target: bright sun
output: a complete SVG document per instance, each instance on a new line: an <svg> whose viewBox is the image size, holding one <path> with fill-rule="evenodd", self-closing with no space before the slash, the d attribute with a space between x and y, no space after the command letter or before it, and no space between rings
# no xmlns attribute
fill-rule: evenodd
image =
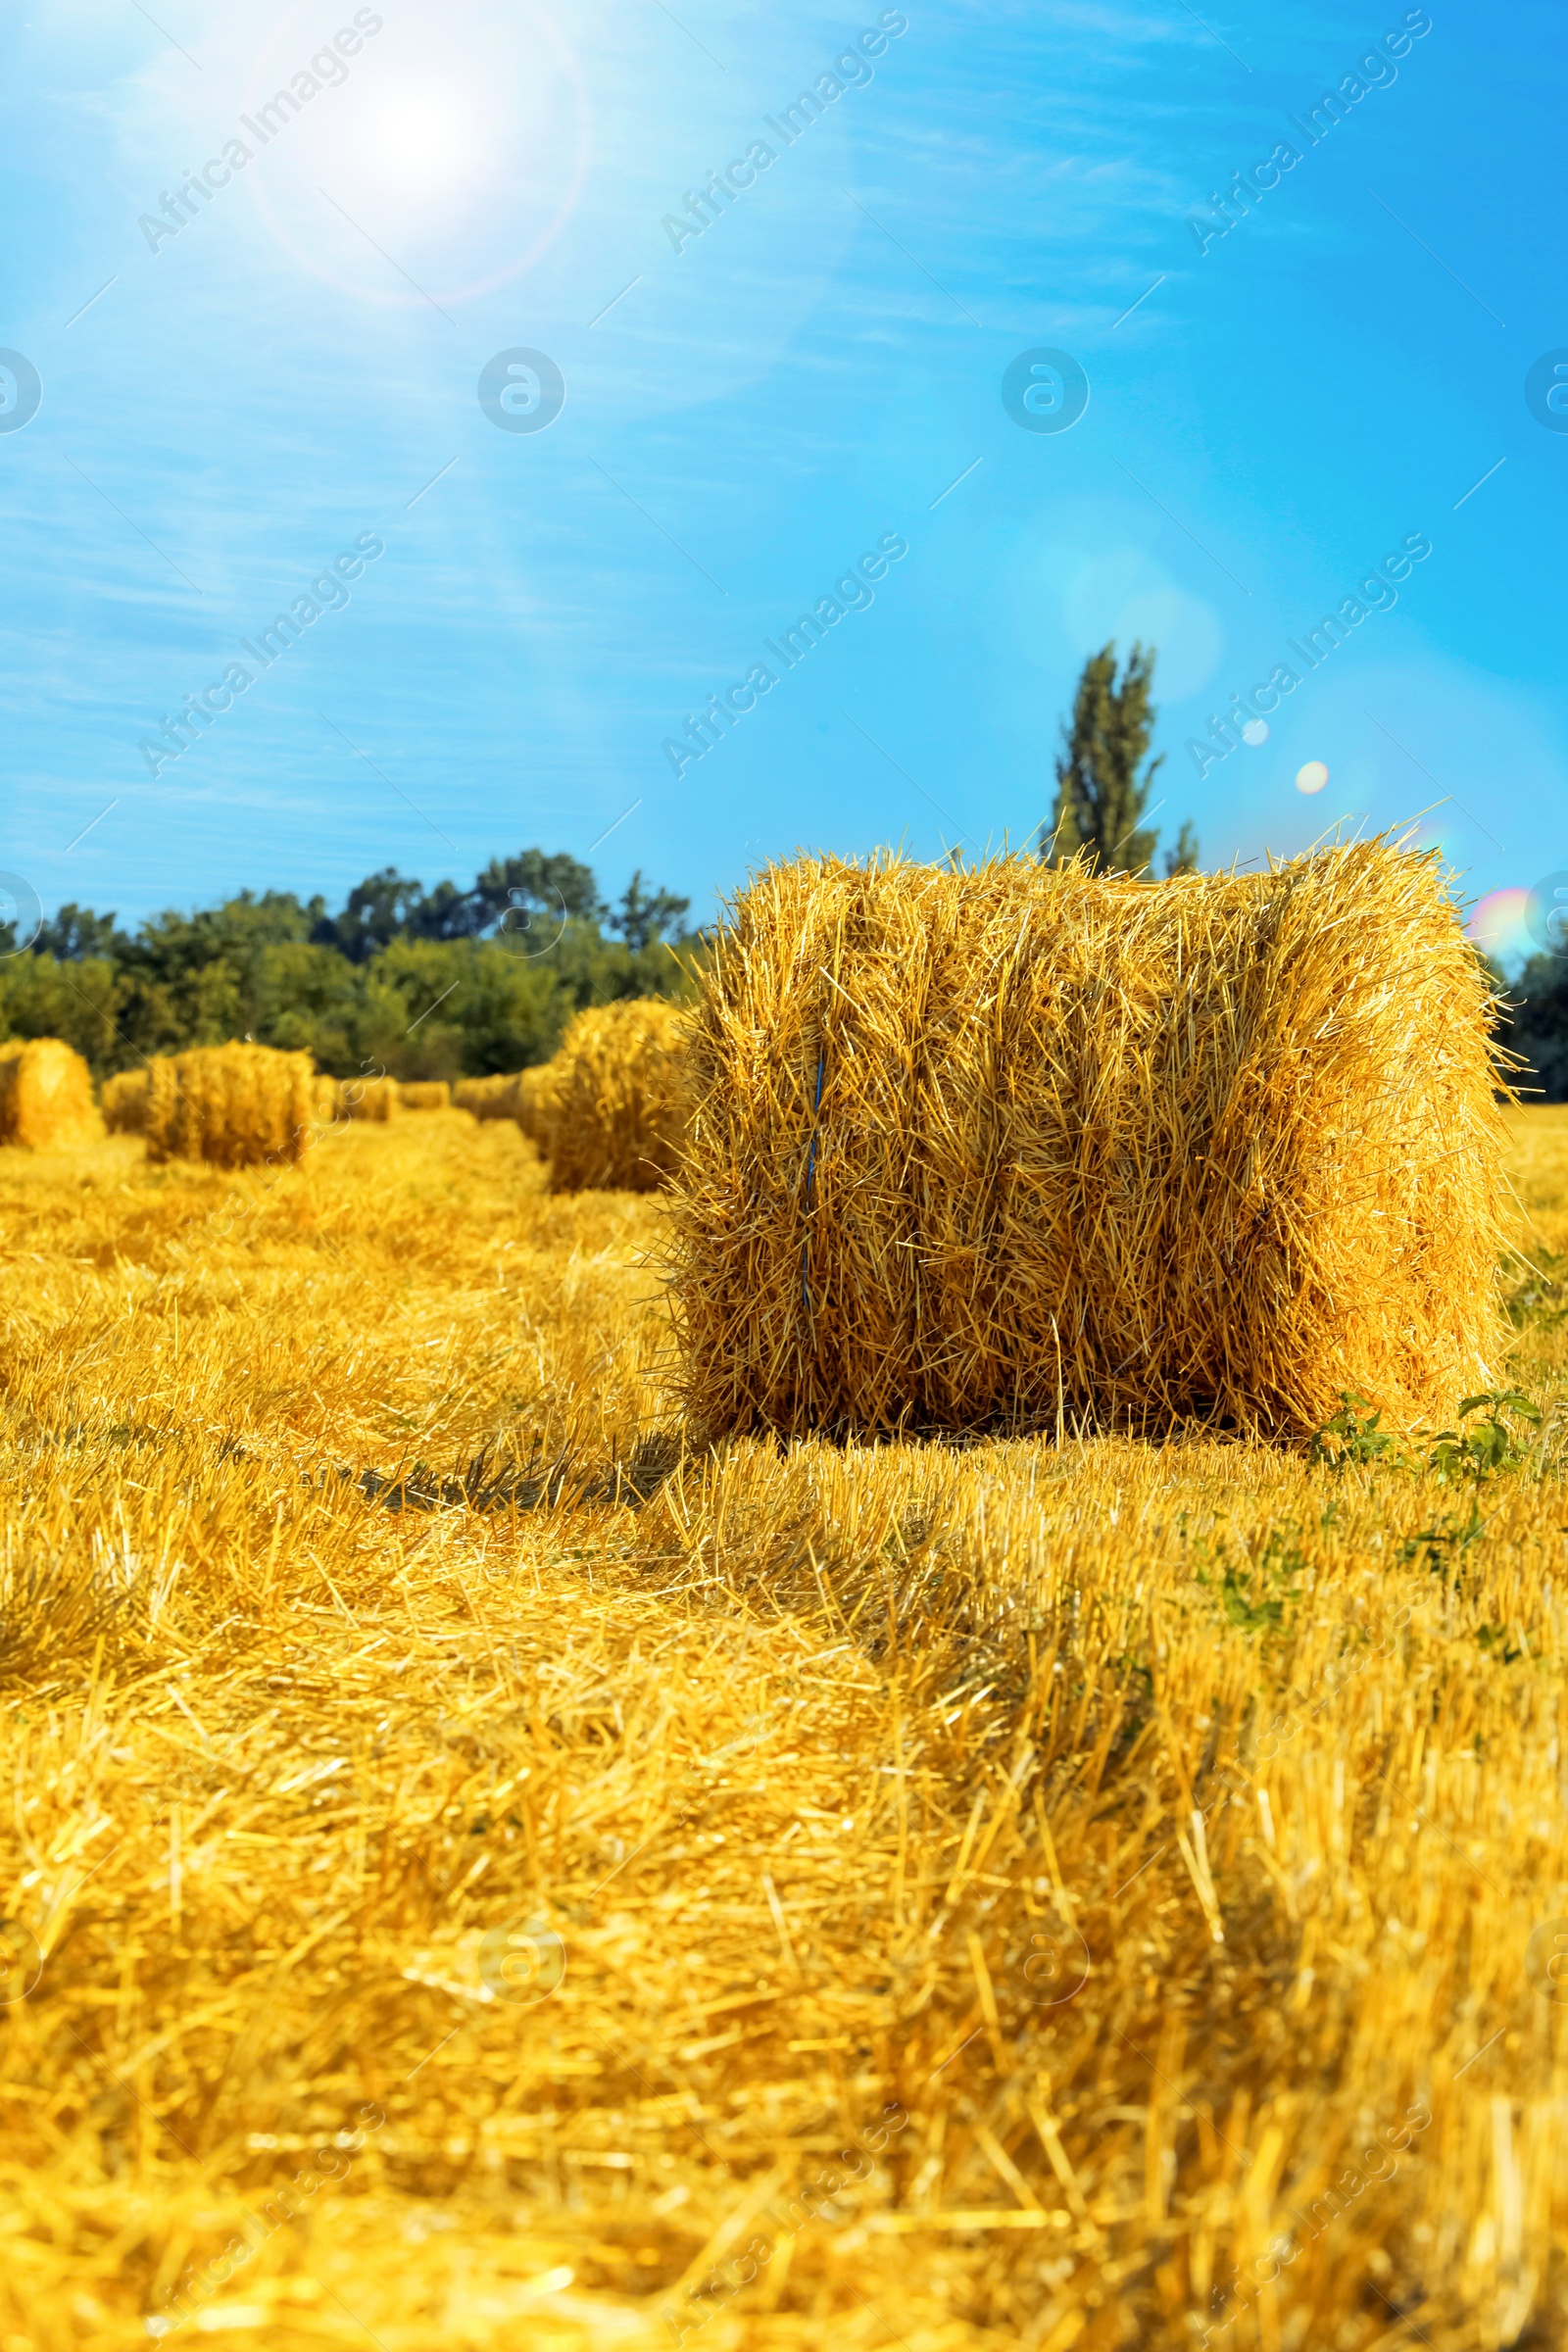
<svg viewBox="0 0 1568 2352"><path fill-rule="evenodd" d="M363 113L353 142L356 176L395 187L401 197L460 199L486 171L490 148L488 109L477 91L438 85L421 89L407 85L391 88Z"/></svg>
<svg viewBox="0 0 1568 2352"><path fill-rule="evenodd" d="M352 70L323 88L270 145L267 170L249 175L257 203L273 232L301 265L350 293L408 307L474 294L522 273L553 240L575 207L587 157L586 99L575 56L563 34L526 0L445 18L412 0L409 14L388 12L353 58ZM284 68L291 54L280 31L251 71L257 93L292 86Z"/></svg>

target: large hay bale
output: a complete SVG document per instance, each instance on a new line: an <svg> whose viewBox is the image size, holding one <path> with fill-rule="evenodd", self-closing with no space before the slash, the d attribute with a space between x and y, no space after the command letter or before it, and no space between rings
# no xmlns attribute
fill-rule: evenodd
<svg viewBox="0 0 1568 2352"><path fill-rule="evenodd" d="M314 1121L318 1125L335 1123L341 1113L341 1083L332 1076L323 1074L313 1077L311 1090Z"/></svg>
<svg viewBox="0 0 1568 2352"><path fill-rule="evenodd" d="M399 1102L402 1109L412 1111L430 1111L449 1107L452 1100L452 1089L445 1081L400 1082L398 1089Z"/></svg>
<svg viewBox="0 0 1568 2352"><path fill-rule="evenodd" d="M668 1003L658 999L622 1002L585 1010L574 1018L553 1062L538 1074L526 1114L539 1122L540 1139L551 1160L551 1190L616 1189L647 1191L670 1182L685 1127L684 1057L686 1015Z"/></svg>
<svg viewBox="0 0 1568 2352"><path fill-rule="evenodd" d="M0 1144L34 1150L71 1148L96 1140L104 1130L93 1100L90 1074L85 1060L63 1040L44 1038L10 1041L0 1046Z"/></svg>
<svg viewBox="0 0 1568 2352"><path fill-rule="evenodd" d="M402 1109L398 1081L385 1077L364 1077L343 1082L338 1093L339 1111L353 1120L384 1123L397 1117Z"/></svg>
<svg viewBox="0 0 1568 2352"><path fill-rule="evenodd" d="M105 1080L101 1092L101 1107L105 1125L110 1133L145 1133L149 1091L149 1072L144 1068L116 1073Z"/></svg>
<svg viewBox="0 0 1568 2352"><path fill-rule="evenodd" d="M293 1163L310 1145L315 1107L315 1080L310 1054L283 1052L247 1043L230 1043L220 1047L197 1049L150 1061L146 1131L149 1159L160 1162L179 1158L232 1167L265 1161Z"/></svg>
<svg viewBox="0 0 1568 2352"><path fill-rule="evenodd" d="M1492 1386L1500 1337L1495 1263L1506 1221L1498 1070L1483 968L1465 941L1436 860L1378 841L1284 862L1264 873L1140 883L1011 858L960 872L901 862L802 861L764 873L734 907L693 1020L691 1143L676 1199L675 1300L684 1338L688 1400L702 1429L875 1433L1092 1425L1152 1429L1185 1420L1295 1436L1319 1428L1351 1390L1406 1421L1449 1411L1459 1392Z"/></svg>

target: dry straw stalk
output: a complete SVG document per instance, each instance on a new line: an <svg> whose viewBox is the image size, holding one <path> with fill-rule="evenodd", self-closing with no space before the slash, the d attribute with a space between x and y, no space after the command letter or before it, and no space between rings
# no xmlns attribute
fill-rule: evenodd
<svg viewBox="0 0 1568 2352"><path fill-rule="evenodd" d="M83 1058L62 1040L46 1038L25 1041L18 1039L0 1045L0 1143L31 1150L70 1148L90 1142L102 1133L102 1123L93 1102L90 1073Z"/></svg>
<svg viewBox="0 0 1568 2352"><path fill-rule="evenodd" d="M1496 1265L1505 1217L1499 1075L1487 986L1433 858L1379 840L1287 861L1260 875L1192 876L1152 885L1010 858L959 872L885 858L867 867L808 859L765 872L735 906L693 1023L691 1146L678 1195L675 1298L685 1336L689 1399L703 1428L870 1433L1093 1424L1144 1429L1191 1418L1252 1432L1296 1435L1319 1427L1351 1389L1406 1419L1447 1411L1459 1392L1488 1386L1499 1337Z"/></svg>
<svg viewBox="0 0 1568 2352"><path fill-rule="evenodd" d="M1562 1464L1456 1493L1377 1463L1332 1475L1273 1446L1134 1443L675 1447L645 1258L661 1247L663 1196L551 1197L509 1132L409 1116L390 1137L341 1133L281 1185L98 1155L0 1153L0 1231L18 1238L0 1402L0 1776L11 1868L0 1991L22 1993L18 1929L36 1936L43 1974L4 2010L0 2340L17 2352L148 2352L158 2321L177 2352L1461 2352L1568 2345L1564 1990L1549 1972L1568 1866ZM1508 1112L1533 1253L1568 1251L1568 1105ZM413 1508L360 1473L463 1475L500 1430L511 1475L567 1462L555 1501ZM534 2005L498 1996L486 1941L539 1927L562 1938L564 1976ZM1507 1371L1537 1396L1568 1385L1568 1337L1544 1299Z"/></svg>
<svg viewBox="0 0 1568 2352"><path fill-rule="evenodd" d="M561 1192L596 1189L654 1190L668 1183L677 1164L686 1123L685 1077L686 1013L662 1000L635 1000L584 1010L573 1019L555 1059L539 1077L534 1098L519 1121L550 1155L552 1189Z"/></svg>
<svg viewBox="0 0 1568 2352"><path fill-rule="evenodd" d="M160 1162L174 1159L201 1160L231 1167L264 1161L296 1162L309 1145L316 1110L315 1084L311 1056L238 1042L151 1060L146 1124L149 1159Z"/></svg>

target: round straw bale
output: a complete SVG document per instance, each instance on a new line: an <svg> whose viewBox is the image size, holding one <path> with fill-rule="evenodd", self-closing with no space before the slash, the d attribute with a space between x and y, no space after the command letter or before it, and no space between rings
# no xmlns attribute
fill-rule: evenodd
<svg viewBox="0 0 1568 2352"><path fill-rule="evenodd" d="M366 1077L345 1081L339 1089L339 1109L353 1120L382 1123L397 1118L402 1108L398 1081L385 1077Z"/></svg>
<svg viewBox="0 0 1568 2352"><path fill-rule="evenodd" d="M490 1075L458 1081L453 1091L453 1100L456 1107L467 1110L479 1121L509 1117L508 1093L515 1081L508 1075Z"/></svg>
<svg viewBox="0 0 1568 2352"><path fill-rule="evenodd" d="M401 1082L398 1088L400 1108L411 1111L428 1111L449 1107L452 1100L452 1089L445 1081Z"/></svg>
<svg viewBox="0 0 1568 2352"><path fill-rule="evenodd" d="M105 1080L101 1092L101 1105L104 1122L110 1132L140 1133L145 1132L149 1088L149 1073L143 1068L116 1073Z"/></svg>
<svg viewBox="0 0 1568 2352"><path fill-rule="evenodd" d="M561 1095L565 1063L559 1057L551 1062L533 1066L519 1073L510 1082L509 1112L523 1133L544 1154L549 1155L553 1122Z"/></svg>
<svg viewBox="0 0 1568 2352"><path fill-rule="evenodd" d="M1450 1410L1459 1392L1492 1386L1500 1335L1495 1265L1506 1223L1499 1069L1486 983L1435 860L1381 840L1280 863L1265 873L1142 883L1008 858L964 872L902 862L801 861L766 871L733 907L692 1022L690 1141L675 1197L674 1300L683 1334L688 1403L704 1430L859 1433L1091 1426L1151 1429L1191 1420L1296 1437L1321 1427L1349 1390L1406 1421Z"/></svg>
<svg viewBox="0 0 1568 2352"><path fill-rule="evenodd" d="M555 1064L538 1064L520 1072L461 1081L454 1090L454 1103L468 1110L479 1120L514 1120L543 1151L547 1139L549 1105L560 1074Z"/></svg>
<svg viewBox="0 0 1568 2352"><path fill-rule="evenodd" d="M160 1162L178 1157L231 1167L265 1161L295 1162L309 1146L315 1109L315 1081L310 1054L281 1052L248 1043L232 1043L220 1047L195 1049L171 1057L155 1057L150 1063L146 1129L149 1159Z"/></svg>
<svg viewBox="0 0 1568 2352"><path fill-rule="evenodd" d="M0 1143L32 1150L73 1148L95 1140L103 1134L102 1121L93 1101L90 1074L85 1060L66 1043L57 1039L12 1040L0 1046Z"/></svg>
<svg viewBox="0 0 1568 2352"><path fill-rule="evenodd" d="M340 1115L341 1087L337 1078L323 1074L313 1078L311 1088L314 1120L318 1124L334 1122Z"/></svg>
<svg viewBox="0 0 1568 2352"><path fill-rule="evenodd" d="M525 1115L536 1120L551 1163L551 1189L558 1192L590 1189L654 1190L671 1180L685 1126L684 1066L685 1014L669 1004L657 999L621 1002L584 1010L575 1016L553 1062L537 1075Z"/></svg>

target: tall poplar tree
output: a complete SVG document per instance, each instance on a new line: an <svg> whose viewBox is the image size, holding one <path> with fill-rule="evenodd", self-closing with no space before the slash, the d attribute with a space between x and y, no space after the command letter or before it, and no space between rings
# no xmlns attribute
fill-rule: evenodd
<svg viewBox="0 0 1568 2352"><path fill-rule="evenodd" d="M1064 863L1087 851L1093 871L1146 875L1153 858L1157 832L1141 824L1161 754L1143 768L1156 714L1150 699L1155 654L1135 641L1118 684L1115 645L1109 644L1086 662L1077 686L1071 721L1063 729L1063 750L1055 768L1057 791L1052 821L1041 842L1041 856L1050 863ZM1196 862L1196 838L1190 851Z"/></svg>

